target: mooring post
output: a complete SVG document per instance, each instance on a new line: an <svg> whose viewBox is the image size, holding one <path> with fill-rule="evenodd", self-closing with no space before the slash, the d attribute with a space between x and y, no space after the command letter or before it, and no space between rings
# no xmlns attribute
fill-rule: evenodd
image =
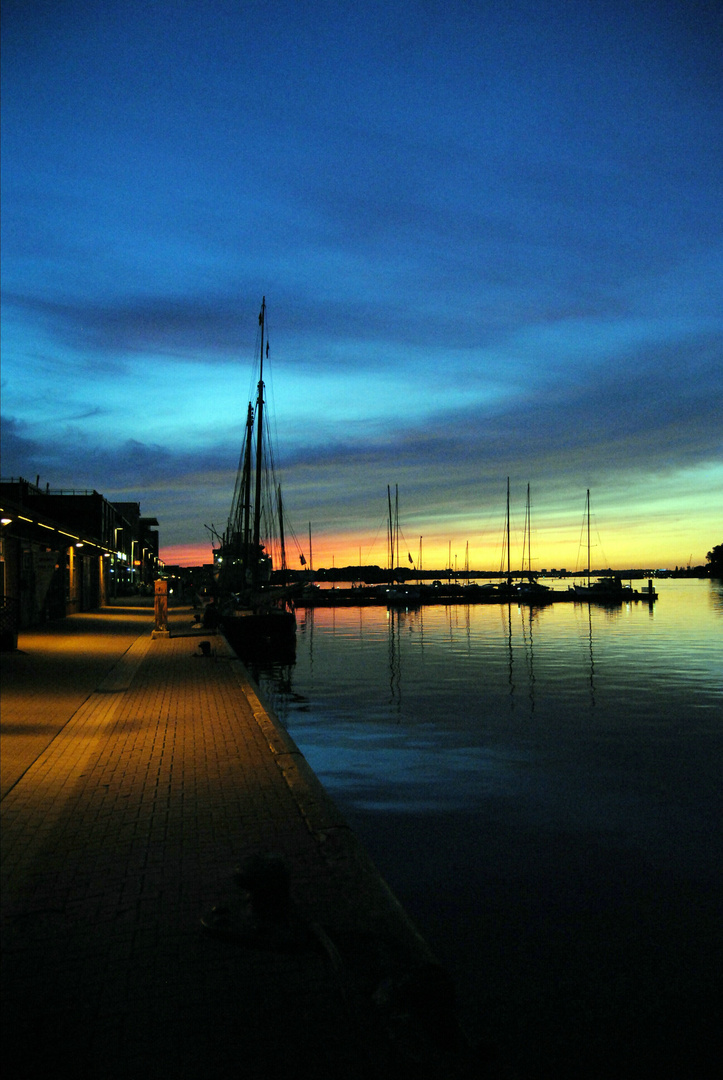
<svg viewBox="0 0 723 1080"><path fill-rule="evenodd" d="M166 580L157 579L155 583L155 601L154 605L155 621L155 627L152 633L153 638L170 636L170 632L168 626L168 585Z"/></svg>

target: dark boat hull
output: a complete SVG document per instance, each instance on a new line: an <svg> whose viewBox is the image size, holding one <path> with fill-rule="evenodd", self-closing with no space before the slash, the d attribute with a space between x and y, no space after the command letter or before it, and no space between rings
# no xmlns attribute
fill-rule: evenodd
<svg viewBox="0 0 723 1080"><path fill-rule="evenodd" d="M296 635L296 619L293 611L273 609L259 612L249 611L238 611L222 616L220 621L222 630L230 645L241 659L250 658L274 659L282 663L294 662L295 657Z"/></svg>

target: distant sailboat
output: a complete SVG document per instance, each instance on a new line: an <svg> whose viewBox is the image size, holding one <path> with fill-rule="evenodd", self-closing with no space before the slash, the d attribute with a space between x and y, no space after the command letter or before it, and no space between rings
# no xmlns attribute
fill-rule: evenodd
<svg viewBox="0 0 723 1080"><path fill-rule="evenodd" d="M636 598L634 591L630 586L623 585L619 575L602 577L591 583L591 547L590 524L590 492L587 488L586 503L587 545L587 560L586 581L585 585L574 584L573 588L576 598L603 603L616 603Z"/></svg>
<svg viewBox="0 0 723 1080"><path fill-rule="evenodd" d="M511 595L515 590L511 567L510 526L510 478L507 476L506 501L506 510L502 558L499 572L503 574L505 558L506 558L506 582L498 586L496 590L500 595Z"/></svg>
<svg viewBox="0 0 723 1080"><path fill-rule="evenodd" d="M535 600L552 599L550 586L539 583L536 574L532 572L531 545L531 518L530 485L528 482L527 491L525 522L521 575L522 579L518 588L520 599ZM527 569L525 565L525 555L527 559Z"/></svg>
<svg viewBox="0 0 723 1080"><path fill-rule="evenodd" d="M388 534L389 584L385 591L387 602L392 606L405 606L417 604L420 598L420 588L405 584L404 575L400 573L399 522L399 494L398 485L395 485L395 499L393 505L390 484L387 488L388 502ZM413 565L412 553L408 554L409 561Z"/></svg>

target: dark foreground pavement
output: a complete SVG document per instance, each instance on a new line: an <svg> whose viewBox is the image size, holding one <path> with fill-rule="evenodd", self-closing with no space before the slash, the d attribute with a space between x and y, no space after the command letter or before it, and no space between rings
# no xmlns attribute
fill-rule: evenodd
<svg viewBox="0 0 723 1080"><path fill-rule="evenodd" d="M326 1078L447 1077L478 1075L478 1067L455 1023L451 991L427 949L285 731L263 706L224 638L192 631L190 609L171 610L171 637L152 638L152 610L115 607L19 637L19 652L3 655L2 919L2 1059L15 1079L64 1074L97 1078ZM253 856L277 854L290 875L291 908L277 892L249 907L249 893L234 880L234 868ZM198 638L211 641L210 657L202 656Z"/></svg>

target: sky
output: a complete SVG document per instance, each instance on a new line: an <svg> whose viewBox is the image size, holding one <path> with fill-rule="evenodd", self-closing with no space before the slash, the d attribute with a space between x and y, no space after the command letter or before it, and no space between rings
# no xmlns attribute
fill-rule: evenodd
<svg viewBox="0 0 723 1080"><path fill-rule="evenodd" d="M426 567L499 569L509 476L513 565L521 564L527 484L530 488L533 569L586 566L583 521L588 488L593 522L592 566L696 566L723 537L723 6L715 0L504 0L335 0L176 0L2 0L2 473L57 488L96 489L111 500L140 501L143 515L158 517L162 558L188 566L211 561L211 526L222 532L229 514L249 398L261 298L266 297L270 351L267 390L288 524L307 557L311 529L314 567L386 563L387 487L398 488L401 547Z"/></svg>

